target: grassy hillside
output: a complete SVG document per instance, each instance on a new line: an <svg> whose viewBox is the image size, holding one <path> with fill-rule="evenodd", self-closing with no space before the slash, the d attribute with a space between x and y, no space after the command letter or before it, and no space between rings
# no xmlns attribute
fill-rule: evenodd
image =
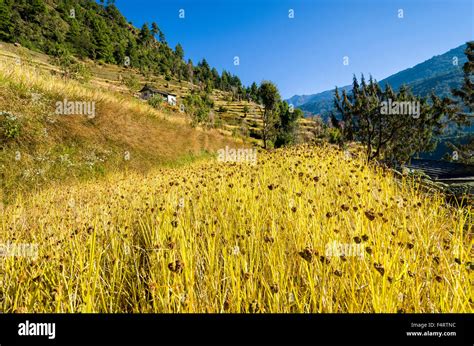
<svg viewBox="0 0 474 346"><path fill-rule="evenodd" d="M366 166L363 159L350 158L340 151L328 146L258 152L257 165L221 163L209 160L177 169L158 169L150 171L146 177L132 173L114 175L103 181L49 189L29 198L21 198L5 209L0 222L0 240L15 238L14 243L33 243L38 245L37 257L7 258L0 262L1 293L0 310L4 312L340 312L472 312L469 277L473 270L469 252L472 246L470 211L448 207L441 195L428 196L419 191L411 177L396 182L389 172Z"/></svg>
<svg viewBox="0 0 474 346"><path fill-rule="evenodd" d="M141 74L139 70L103 63L99 64L89 60L87 64L92 76L89 84L107 90L112 90L128 96L138 96L138 90L145 84L149 84L161 90L176 94L178 105L172 119L183 118L185 114L177 114L184 97L192 92L202 90L199 86L186 81L173 78L167 78L162 75ZM244 139L248 142L260 145L261 141L262 116L263 108L254 102L239 98L230 92L215 89L209 94L214 103L213 111L214 117L214 125L220 133ZM53 63L54 60L50 56L21 47L16 47L12 44L0 43L0 58L14 64L18 61L24 66L32 66L58 75L62 74L60 68ZM310 141L314 136L309 130L315 126L311 118L299 119L299 141ZM138 82L132 87L126 83L130 78ZM249 107L247 114L243 111L245 106Z"/></svg>
<svg viewBox="0 0 474 346"><path fill-rule="evenodd" d="M193 63L190 59L185 61L183 47L178 43L175 48L168 45L165 34L156 23L144 23L140 29L136 27L124 17L112 1L101 2L90 0L0 0L0 41L20 44L29 49L57 57L73 55L81 60L90 59L97 62L139 70L142 74L160 76L182 80L201 86L207 90L218 89L232 92L241 96L248 93L249 89L244 88L239 78L226 71L220 73L209 65L205 59Z"/></svg>
<svg viewBox="0 0 474 346"><path fill-rule="evenodd" d="M58 180L62 181L94 177L116 170L133 170L144 172L157 165L170 164L201 155L205 152L213 152L227 145L237 146L236 140L222 134L215 130L191 129L185 115L173 110L159 111L131 96L127 89L98 73L88 84L52 75L55 69L44 56L3 44L0 59L0 144L0 170L2 198L5 202L8 194L48 185ZM96 113L94 118L83 115L56 115L56 102L66 100L73 101L94 102ZM105 72L107 68L95 67Z"/></svg>

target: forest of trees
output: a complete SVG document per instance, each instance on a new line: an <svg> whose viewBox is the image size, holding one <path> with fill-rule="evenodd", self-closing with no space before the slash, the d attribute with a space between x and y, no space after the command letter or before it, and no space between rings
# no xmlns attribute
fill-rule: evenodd
<svg viewBox="0 0 474 346"><path fill-rule="evenodd" d="M254 86L245 88L238 77L226 71L220 74L204 59L195 64L190 60L184 61L184 48L178 43L174 49L169 46L164 33L154 21L150 26L147 22L139 29L130 24L116 7L113 0L102 0L98 3L92 0L0 0L0 41L19 43L24 47L54 56L70 54L82 59L87 58L101 62L137 68L144 74L160 74L170 78L187 81L200 86L207 91L218 89L231 92L239 99L256 97Z"/></svg>

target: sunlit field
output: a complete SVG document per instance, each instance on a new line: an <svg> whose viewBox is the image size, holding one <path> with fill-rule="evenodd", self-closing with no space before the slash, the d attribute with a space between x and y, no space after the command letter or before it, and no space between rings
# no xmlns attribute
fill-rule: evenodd
<svg viewBox="0 0 474 346"><path fill-rule="evenodd" d="M5 312L353 312L472 312L471 274L472 228L472 207L457 208L446 204L442 195L423 193L411 177L395 179L389 171L366 165L362 159L328 146L317 147L301 146L296 148L257 153L257 164L219 162L215 159L208 159L177 169L169 168L152 170L145 176L134 173L109 176L99 180L53 188L31 195L20 196L0 213L0 244L38 244L38 257L6 257L0 261L0 311Z"/></svg>

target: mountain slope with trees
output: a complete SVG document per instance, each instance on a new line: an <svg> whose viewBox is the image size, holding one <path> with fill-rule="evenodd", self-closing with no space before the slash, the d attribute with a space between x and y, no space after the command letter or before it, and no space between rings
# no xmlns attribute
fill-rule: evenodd
<svg viewBox="0 0 474 346"><path fill-rule="evenodd" d="M0 0L0 41L18 43L27 48L55 56L71 54L82 59L90 59L105 63L120 65L139 69L142 74L164 75L168 79L172 78L189 81L208 91L214 88L235 93L241 97L256 97L251 94L254 88L244 88L239 78L224 70L221 74L204 59L195 64L191 59L185 61L183 47L178 43L174 49L170 47L163 32L155 21L150 25L146 23L139 29L133 26L119 11L112 0L96 2L92 0Z"/></svg>
<svg viewBox="0 0 474 346"><path fill-rule="evenodd" d="M409 87L414 95L423 97L428 96L432 92L441 97L449 96L452 88L456 88L460 87L463 81L463 73L462 66L467 60L464 51L466 48L466 43L445 53L431 58L426 61L392 75L378 82L382 86L388 84L396 91L403 85ZM315 114L321 114L323 118L328 119L330 113L333 109L333 103L334 89L311 95L295 95L286 101L308 113ZM352 86L340 86L339 90L349 92Z"/></svg>

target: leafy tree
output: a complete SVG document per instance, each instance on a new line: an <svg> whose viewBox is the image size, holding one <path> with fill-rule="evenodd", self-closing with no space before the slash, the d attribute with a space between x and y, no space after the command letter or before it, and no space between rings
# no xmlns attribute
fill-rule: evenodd
<svg viewBox="0 0 474 346"><path fill-rule="evenodd" d="M5 0L0 0L0 40L7 41L11 41L13 29L13 25L11 21L11 10L7 3L6 4Z"/></svg>
<svg viewBox="0 0 474 346"><path fill-rule="evenodd" d="M299 109L294 109L290 108L287 102L281 101L278 106L279 123L277 121L276 127L277 135L276 133L275 147L280 147L285 146L296 143L296 137L298 126L298 120L303 117L303 112Z"/></svg>
<svg viewBox="0 0 474 346"><path fill-rule="evenodd" d="M92 38L95 45L95 55L97 59L102 59L106 62L110 63L114 63L115 61L113 57L113 49L106 22L102 17L99 17L94 20L93 25L94 29Z"/></svg>
<svg viewBox="0 0 474 346"><path fill-rule="evenodd" d="M83 81L83 82L87 82L91 79L92 74L90 70L86 64L77 61L68 51L61 48L57 48L59 49L55 53L55 58L53 59L53 63L60 67L62 74L64 78L71 78Z"/></svg>
<svg viewBox="0 0 474 346"><path fill-rule="evenodd" d="M138 78L137 78L135 74L128 74L123 78L122 83L126 86L133 92L137 91L140 87L140 83Z"/></svg>
<svg viewBox="0 0 474 346"><path fill-rule="evenodd" d="M74 52L78 57L83 58L88 57L89 53L92 49L91 39L88 32L83 30L80 25L77 21L71 21L70 28L66 36L66 41L68 42L72 52Z"/></svg>
<svg viewBox="0 0 474 346"><path fill-rule="evenodd" d="M207 95L190 94L192 95L187 95L184 99L184 103L186 112L191 118L191 123L194 127L199 124L204 124L208 123L210 111L213 105L213 103Z"/></svg>
<svg viewBox="0 0 474 346"><path fill-rule="evenodd" d="M264 144L264 148L267 149L267 144L269 140L273 139L275 125L277 121L277 106L280 99L280 95L276 85L269 81L263 81L260 86L258 94L264 108L262 119L263 122L262 137Z"/></svg>
<svg viewBox="0 0 474 346"><path fill-rule="evenodd" d="M164 101L162 96L160 95L155 95L148 100L148 104L155 108L159 108L160 106Z"/></svg>

